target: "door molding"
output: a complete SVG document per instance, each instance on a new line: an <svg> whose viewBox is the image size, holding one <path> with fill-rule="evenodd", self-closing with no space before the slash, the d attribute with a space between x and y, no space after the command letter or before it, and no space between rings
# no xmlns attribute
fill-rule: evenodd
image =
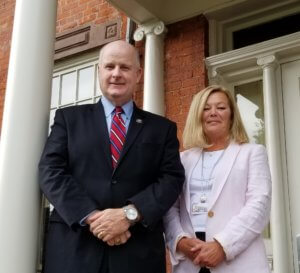
<svg viewBox="0 0 300 273"><path fill-rule="evenodd" d="M253 45L212 56L205 59L206 66L208 70L209 82L220 83L220 81L224 81L228 83L235 82L251 78L262 77L262 68L257 64L257 60L263 57L271 55L275 55L279 64L286 62L291 59L293 59L300 55L300 32L295 33Z"/></svg>
<svg viewBox="0 0 300 273"><path fill-rule="evenodd" d="M290 272L294 272L291 222L289 200L289 192L287 180L286 161L283 109L282 97L281 76L280 70L283 63L300 58L300 32L288 35L253 45L209 57L205 61L208 72L209 80L209 84L222 84L230 89L241 82L250 82L259 79L263 79L264 106L265 110L266 141L272 178L273 188L271 218L271 232L272 236L274 273Z"/></svg>

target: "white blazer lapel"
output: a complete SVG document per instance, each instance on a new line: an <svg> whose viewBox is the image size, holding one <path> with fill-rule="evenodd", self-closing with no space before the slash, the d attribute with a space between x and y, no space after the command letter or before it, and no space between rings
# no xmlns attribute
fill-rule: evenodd
<svg viewBox="0 0 300 273"><path fill-rule="evenodd" d="M211 196L209 203L208 210L212 208L221 192L224 185L232 168L237 156L239 151L240 151L241 146L233 142L231 142L225 151L223 157L216 168L216 173L215 177L217 182L215 182L212 189Z"/></svg>

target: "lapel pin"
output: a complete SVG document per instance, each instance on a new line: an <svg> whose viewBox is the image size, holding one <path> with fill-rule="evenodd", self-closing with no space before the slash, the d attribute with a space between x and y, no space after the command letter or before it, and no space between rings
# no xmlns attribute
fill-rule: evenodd
<svg viewBox="0 0 300 273"><path fill-rule="evenodd" d="M142 119L136 119L136 121L137 123L142 124L143 123Z"/></svg>

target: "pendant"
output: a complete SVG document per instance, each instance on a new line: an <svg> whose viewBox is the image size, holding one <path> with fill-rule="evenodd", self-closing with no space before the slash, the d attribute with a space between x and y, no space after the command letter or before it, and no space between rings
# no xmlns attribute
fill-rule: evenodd
<svg viewBox="0 0 300 273"><path fill-rule="evenodd" d="M202 194L200 197L200 201L201 203L205 203L207 201L207 197L206 194Z"/></svg>

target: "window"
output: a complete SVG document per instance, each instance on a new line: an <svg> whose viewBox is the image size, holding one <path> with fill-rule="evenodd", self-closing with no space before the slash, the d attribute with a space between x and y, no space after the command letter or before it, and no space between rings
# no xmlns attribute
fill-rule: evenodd
<svg viewBox="0 0 300 273"><path fill-rule="evenodd" d="M246 46L272 39L300 31L300 26L299 22L300 18L300 14L298 13L271 21L253 26L233 32L233 49L237 49Z"/></svg>
<svg viewBox="0 0 300 273"><path fill-rule="evenodd" d="M251 1L239 1L234 7L229 5L229 6L220 10L213 10L205 14L209 21L209 55L211 56L230 51L234 49L240 49L245 47L291 34L300 31L299 19L300 15L300 7L298 1L260 1L250 4Z"/></svg>
<svg viewBox="0 0 300 273"><path fill-rule="evenodd" d="M52 81L51 107L50 110L50 124L52 124L54 117L56 109L75 105L95 103L100 97L101 93L98 82L98 72L97 66L98 60L98 56L95 56L87 61L85 60L74 65L62 66L54 70Z"/></svg>
<svg viewBox="0 0 300 273"><path fill-rule="evenodd" d="M263 91L262 80L257 81L249 83L235 86L235 94L237 102L245 128L248 134L251 143L256 143L265 145L264 119L264 112Z"/></svg>

